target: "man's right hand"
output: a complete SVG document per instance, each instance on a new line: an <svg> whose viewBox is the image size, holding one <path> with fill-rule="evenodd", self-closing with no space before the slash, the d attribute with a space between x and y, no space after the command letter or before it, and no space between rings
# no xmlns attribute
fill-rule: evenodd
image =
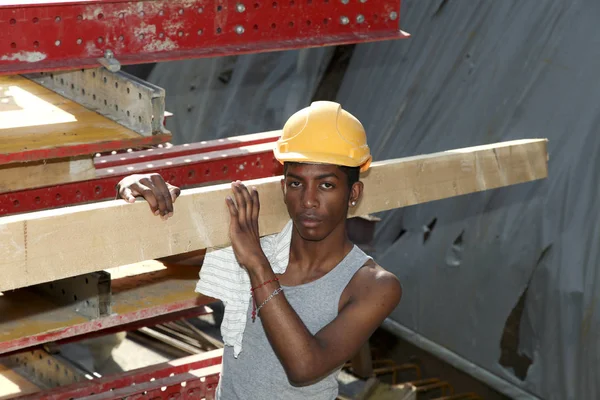
<svg viewBox="0 0 600 400"><path fill-rule="evenodd" d="M162 219L167 219L173 215L173 204L182 191L177 187L165 182L161 175L157 173L149 174L135 174L124 178L116 185L117 197L125 200L131 203L135 202L135 197L141 196L148 202L152 212L156 215L160 215Z"/></svg>

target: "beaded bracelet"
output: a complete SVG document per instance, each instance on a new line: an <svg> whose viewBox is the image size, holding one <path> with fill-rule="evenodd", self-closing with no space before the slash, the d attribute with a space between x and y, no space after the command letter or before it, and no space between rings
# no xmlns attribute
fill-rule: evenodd
<svg viewBox="0 0 600 400"><path fill-rule="evenodd" d="M263 302L256 310L256 313L254 310L252 313L252 319L254 323L256 316L259 312L262 307L270 300L275 296L280 293L283 289L282 287L278 287L267 299L266 298Z"/></svg>
<svg viewBox="0 0 600 400"><path fill-rule="evenodd" d="M253 292L257 289L268 284L269 283L274 282L279 280L278 277L275 277L275 278L268 280L257 286L253 288L251 288L251 292Z"/></svg>

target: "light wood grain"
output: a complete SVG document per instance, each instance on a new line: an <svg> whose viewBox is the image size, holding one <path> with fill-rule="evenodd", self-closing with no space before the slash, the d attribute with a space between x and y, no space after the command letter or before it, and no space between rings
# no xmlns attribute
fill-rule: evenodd
<svg viewBox="0 0 600 400"><path fill-rule="evenodd" d="M174 216L165 222L151 214L144 200L131 204L118 200L0 218L0 291L8 290L126 264L228 244L228 212L224 200L231 190L229 183L183 191L176 203ZM547 178L547 142L544 138L507 142L374 163L371 169L361 178L365 185L365 195L349 216L362 215L535 180ZM260 226L262 235L279 232L288 220L287 211L283 203L279 176L247 182L257 187L261 198Z"/></svg>
<svg viewBox="0 0 600 400"><path fill-rule="evenodd" d="M72 182L94 179L97 175L92 156L84 156L68 159L54 159L46 161L39 161L24 163L13 163L5 165L0 165L0 193L4 193L32 188L42 187Z"/></svg>

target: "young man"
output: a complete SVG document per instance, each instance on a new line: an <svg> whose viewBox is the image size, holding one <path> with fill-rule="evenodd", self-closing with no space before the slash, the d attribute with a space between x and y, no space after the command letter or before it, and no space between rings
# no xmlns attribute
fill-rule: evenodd
<svg viewBox="0 0 600 400"><path fill-rule="evenodd" d="M316 102L292 116L286 123L274 152L277 159L284 164L284 176L281 182L284 201L293 224L288 263L284 273L276 275L261 246L258 227L260 205L259 193L238 181L232 184L232 195L225 200L230 213L230 238L236 259L249 275L257 314L250 306L247 313L249 319L243 334L243 351L236 359L230 346L225 346L222 375L216 397L223 400L246 399L335 399L338 393L336 377L342 365L353 357L374 331L399 303L402 291L398 279L375 263L348 239L346 228L348 209L356 206L364 189L359 179L359 172L368 170L371 160L364 129L358 120L334 102ZM173 212L173 202L179 194L179 189L167 184L157 174L150 176L131 176L119 184L119 196L131 202L135 196L143 196L150 204L152 210L166 218Z"/></svg>

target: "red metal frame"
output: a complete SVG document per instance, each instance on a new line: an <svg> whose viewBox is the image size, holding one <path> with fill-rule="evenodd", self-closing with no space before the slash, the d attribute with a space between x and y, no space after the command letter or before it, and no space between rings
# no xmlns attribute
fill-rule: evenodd
<svg viewBox="0 0 600 400"><path fill-rule="evenodd" d="M0 74L7 74L97 67L106 50L111 50L121 64L135 64L170 60L220 56L405 38L407 34L399 30L400 0L353 0L346 3L339 0L257 0L250 1L230 0L207 1L203 0L85 0L77 1L25 0L0 4Z"/></svg>
<svg viewBox="0 0 600 400"><path fill-rule="evenodd" d="M219 366L222 360L222 350L215 350L209 352L122 373L58 388L38 393L17 397L22 400L44 399L49 400L66 400L98 394L91 399L120 399L130 395L129 399L213 399L219 376Z"/></svg>
<svg viewBox="0 0 600 400"><path fill-rule="evenodd" d="M42 344L52 342L67 343L75 341L75 338L80 339L102 336L111 333L137 329L141 327L154 325L183 318L190 318L208 313L210 309L203 306L199 306L195 300L191 300L139 310L131 313L116 315L88 321L84 323L73 325L67 328L60 329L50 332L12 340L0 342L0 355L6 355L19 352Z"/></svg>
<svg viewBox="0 0 600 400"><path fill-rule="evenodd" d="M92 143L86 143L66 145L58 144L53 147L23 150L24 151L13 153L0 153L0 165L18 162L25 162L52 159L55 158L65 158L102 152L107 152L119 150L124 148L149 146L167 142L172 139L172 134L159 134L152 136L145 137L143 136L135 137L128 139L108 140Z"/></svg>
<svg viewBox="0 0 600 400"><path fill-rule="evenodd" d="M141 149L138 151L129 151L95 157L94 162L96 168L106 168L145 161L146 162L169 158L230 149L259 144L274 142L280 137L282 131L273 131L254 134L250 134L207 141L172 146L165 146L146 149Z"/></svg>
<svg viewBox="0 0 600 400"><path fill-rule="evenodd" d="M246 180L282 174L282 165L274 158L271 148L267 145L260 144L232 149L165 159L159 159L151 163L146 162L127 165L118 165L112 168L97 169L97 179L0 194L0 216L34 211L95 201L114 199L116 194L115 186L122 178L133 173L154 172L161 174L166 181L182 188L215 181ZM257 150L257 146L262 146L265 148Z"/></svg>

